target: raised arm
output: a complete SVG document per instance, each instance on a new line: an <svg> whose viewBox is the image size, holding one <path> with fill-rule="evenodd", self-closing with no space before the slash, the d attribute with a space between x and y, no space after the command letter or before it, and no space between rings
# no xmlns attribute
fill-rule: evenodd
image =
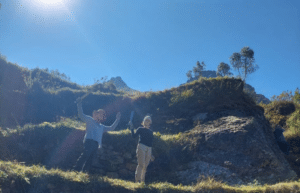
<svg viewBox="0 0 300 193"><path fill-rule="evenodd" d="M131 125L130 129L131 127L131 133L133 138L137 137L139 134L139 130L138 128L136 132L134 132L134 130L133 125Z"/></svg>
<svg viewBox="0 0 300 193"><path fill-rule="evenodd" d="M119 122L121 117L121 113L119 111L116 116L116 120L115 121L111 126L104 126L104 132L111 131L113 131L117 126Z"/></svg>
<svg viewBox="0 0 300 193"><path fill-rule="evenodd" d="M88 118L87 117L83 112L82 106L82 102L81 98L79 98L76 100L77 104L78 115L81 120L85 122L86 122Z"/></svg>

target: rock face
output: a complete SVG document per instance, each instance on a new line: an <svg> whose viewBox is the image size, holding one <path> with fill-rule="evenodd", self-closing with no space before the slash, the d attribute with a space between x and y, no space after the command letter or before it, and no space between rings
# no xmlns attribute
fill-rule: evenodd
<svg viewBox="0 0 300 193"><path fill-rule="evenodd" d="M278 145L282 152L286 154L287 155L289 155L290 147L290 146L286 140L285 139L283 134L284 130L285 129L283 129L278 125L275 127L274 136Z"/></svg>
<svg viewBox="0 0 300 193"><path fill-rule="evenodd" d="M107 82L111 82L115 85L116 89L120 91L120 90L123 91L128 92L132 94L136 93L137 92L139 91L132 89L129 87L127 85L122 79L120 76L116 76L118 77L113 77Z"/></svg>
<svg viewBox="0 0 300 193"><path fill-rule="evenodd" d="M109 177L114 178L130 179L134 178L134 173L137 165L136 162L136 158L135 153L127 152L122 151L113 149L113 148L114 147L110 146L103 145L103 148L99 149L97 155L93 161L93 172L101 175L105 175Z"/></svg>
<svg viewBox="0 0 300 193"><path fill-rule="evenodd" d="M196 146L189 146L194 149L193 161L186 164L185 170L178 171L177 174L182 181L188 184L196 182L199 176L212 176L217 179L230 184L245 184L253 182L255 180L261 183L274 183L285 180L291 180L297 177L295 172L291 169L284 156L277 144L269 124L262 115L258 115L254 117L248 116L245 113L236 111L227 111L219 113L210 114L204 122L197 126L186 135L198 137Z"/></svg>
<svg viewBox="0 0 300 193"><path fill-rule="evenodd" d="M189 163L188 163L187 167L188 169L181 171L177 172L177 175L181 176L183 185L184 184L189 184L192 182L197 182L197 180L201 180L203 178L209 177L213 177L218 179L222 179L225 182L229 184L243 184L243 182L234 172L229 169L228 168L202 161L194 161ZM228 162L228 164L232 164L230 163Z"/></svg>
<svg viewBox="0 0 300 193"><path fill-rule="evenodd" d="M252 85L246 84L245 83L244 90L246 91L255 97L257 103L260 103L261 102L265 104L269 104L270 102L270 100L263 95L261 94L257 94L255 91L254 87L250 86Z"/></svg>
<svg viewBox="0 0 300 193"><path fill-rule="evenodd" d="M182 134L184 142L182 146L171 147L170 152L161 154L150 164L147 170L147 180L158 180L170 172L174 173L176 177L175 183L190 184L195 183L200 179L211 177L224 182L230 185L239 185L251 183L255 181L261 184L273 184L282 181L289 180L293 180L298 177L286 161L285 156L278 146L270 125L263 115L263 111L254 116L244 111L229 110L220 112L196 114L194 117L198 123L194 128ZM107 176L129 180L134 179L134 173L137 165L137 161L135 153L135 146L126 144L127 149L115 148L103 144L103 148L99 150L97 158L94 161L94 173Z"/></svg>

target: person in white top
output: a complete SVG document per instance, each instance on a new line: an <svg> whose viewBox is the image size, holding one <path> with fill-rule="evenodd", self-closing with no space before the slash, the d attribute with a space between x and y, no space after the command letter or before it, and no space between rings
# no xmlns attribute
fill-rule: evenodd
<svg viewBox="0 0 300 193"><path fill-rule="evenodd" d="M133 124L130 120L129 125L131 129L132 136L135 138L135 137L139 136L139 140L136 152L138 164L136 169L135 176L135 181L138 182L145 182L145 176L147 168L149 164L150 160L154 160L154 156L152 156L152 147L154 136L153 137L153 132L150 128L151 123L152 125L152 120L150 116L145 116L142 125L144 127L140 127L134 132Z"/></svg>
<svg viewBox="0 0 300 193"><path fill-rule="evenodd" d="M110 131L114 130L117 126L119 122L121 117L121 113L119 112L117 113L115 122L110 126L107 126L100 124L106 120L105 110L101 109L97 110L98 111L93 111L93 115L92 117L84 114L82 108L82 98L79 98L75 101L77 102L78 114L80 119L86 123L86 133L84 137L83 144L84 142L84 150L80 157L78 159L73 169L77 171L90 171L90 168L92 164L93 159L97 152L98 148L101 148L102 142L102 137L104 132Z"/></svg>

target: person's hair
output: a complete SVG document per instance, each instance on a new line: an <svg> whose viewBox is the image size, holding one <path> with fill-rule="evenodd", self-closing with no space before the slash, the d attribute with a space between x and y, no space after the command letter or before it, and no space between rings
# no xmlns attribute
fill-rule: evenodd
<svg viewBox="0 0 300 193"><path fill-rule="evenodd" d="M144 124L147 119L149 119L151 122L152 124L152 120L150 116L145 116L143 120L142 125L145 126Z"/></svg>
<svg viewBox="0 0 300 193"><path fill-rule="evenodd" d="M99 110L95 110L94 109L93 114L96 113L100 113L101 112L105 113L105 110L101 109L97 109Z"/></svg>

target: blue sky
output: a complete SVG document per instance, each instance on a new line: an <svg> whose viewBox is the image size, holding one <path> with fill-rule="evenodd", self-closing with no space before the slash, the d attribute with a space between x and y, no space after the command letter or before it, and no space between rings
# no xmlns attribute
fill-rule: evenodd
<svg viewBox="0 0 300 193"><path fill-rule="evenodd" d="M37 67L53 70L57 69L71 78L71 81L83 85L93 84L95 80L105 76L109 78L119 76L132 88L141 91L155 91L178 86L187 81L186 72L194 67L197 61L205 62L207 70L216 70L221 61L230 64L229 57L235 52L239 52L243 47L248 46L254 50L254 56L259 69L248 77L247 82L255 88L257 93L263 94L268 98L288 90L294 91L300 84L300 0L211 0L207 1L185 0L112 0L108 1L76 0L1 0L0 21L0 51L9 61L31 69ZM237 76L237 72L232 69L233 73Z"/></svg>

